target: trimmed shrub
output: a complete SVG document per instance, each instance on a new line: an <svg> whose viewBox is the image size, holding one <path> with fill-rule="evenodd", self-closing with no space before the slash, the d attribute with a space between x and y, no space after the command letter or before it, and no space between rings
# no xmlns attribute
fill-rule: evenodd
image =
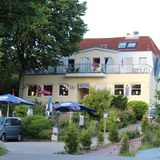
<svg viewBox="0 0 160 160"><path fill-rule="evenodd" d="M53 132L50 128L50 131L49 129L45 129L41 131L40 131L38 135L40 139L47 140L51 139L51 136Z"/></svg>
<svg viewBox="0 0 160 160"><path fill-rule="evenodd" d="M128 125L129 123L129 114L128 116L127 112L123 112L119 113L120 124L120 128L122 128Z"/></svg>
<svg viewBox="0 0 160 160"><path fill-rule="evenodd" d="M129 124L133 124L137 122L136 116L135 115L132 109L130 108L128 108L126 112L128 115L128 122Z"/></svg>
<svg viewBox="0 0 160 160"><path fill-rule="evenodd" d="M35 106L31 107L33 108L33 114L36 115L44 115L45 113L45 108L41 106Z"/></svg>
<svg viewBox="0 0 160 160"><path fill-rule="evenodd" d="M156 147L160 147L160 127L159 125L155 125L157 126L151 124L147 118L148 117L144 117L142 123L142 132L144 133L143 136L142 142L143 146Z"/></svg>
<svg viewBox="0 0 160 160"><path fill-rule="evenodd" d="M57 120L59 130L58 137L58 138L60 141L64 141L65 137L66 128L67 128L69 124L68 121L60 120L58 122Z"/></svg>
<svg viewBox="0 0 160 160"><path fill-rule="evenodd" d="M108 139L112 142L118 142L119 140L119 135L118 128L115 122L112 122L112 124L110 128L109 129L109 134Z"/></svg>
<svg viewBox="0 0 160 160"><path fill-rule="evenodd" d="M154 130L150 130L146 131L144 135L143 136L142 143L143 145L147 145L153 147L160 147L160 128L159 127L157 128L152 129Z"/></svg>
<svg viewBox="0 0 160 160"><path fill-rule="evenodd" d="M112 102L111 103L111 107L117 108L118 109L123 110L127 109L128 98L126 96L120 95L118 96L113 96Z"/></svg>
<svg viewBox="0 0 160 160"><path fill-rule="evenodd" d="M95 137L97 134L97 127L98 121L92 120L90 120L90 123L88 127L87 128L91 136L91 137Z"/></svg>
<svg viewBox="0 0 160 160"><path fill-rule="evenodd" d="M120 149L120 154L123 155L128 155L129 153L129 139L127 134L125 134L122 145Z"/></svg>
<svg viewBox="0 0 160 160"><path fill-rule="evenodd" d="M44 117L39 118L41 119L37 119L31 122L30 126L28 128L28 134L32 137L36 139L39 139L40 138L39 134L42 130L47 129L52 129L52 125L53 125L51 120L48 119Z"/></svg>
<svg viewBox="0 0 160 160"><path fill-rule="evenodd" d="M126 135L127 135L129 140L137 138L140 136L140 133L137 128L135 131L126 131Z"/></svg>
<svg viewBox="0 0 160 160"><path fill-rule="evenodd" d="M88 130L84 129L81 131L80 141L80 145L81 144L84 150L90 150L90 147L92 143L91 136Z"/></svg>
<svg viewBox="0 0 160 160"><path fill-rule="evenodd" d="M31 124L31 122L37 119L40 119L41 117L42 116L37 116L31 115L33 116L30 116L22 118L23 134L23 135L28 137L29 136L28 132L28 128Z"/></svg>
<svg viewBox="0 0 160 160"><path fill-rule="evenodd" d="M97 138L98 142L98 146L105 144L104 143L104 133L100 131L98 131Z"/></svg>
<svg viewBox="0 0 160 160"><path fill-rule="evenodd" d="M145 114L148 109L148 104L146 102L140 101L131 101L128 103L128 107L131 108L132 108L137 120L141 120L142 119L144 114Z"/></svg>
<svg viewBox="0 0 160 160"><path fill-rule="evenodd" d="M117 120L118 114L118 110L116 109L111 109L108 111L108 115L109 115L107 119L106 120L106 129L109 130L112 126L113 123L117 123L117 127L118 125ZM103 123L102 121L102 125L103 127Z"/></svg>
<svg viewBox="0 0 160 160"><path fill-rule="evenodd" d="M64 149L65 147L66 152L72 154L77 153L77 152L79 148L79 136L78 132L79 134L78 130L74 124L70 124L68 128L66 129L65 136L65 141L64 139L65 144Z"/></svg>
<svg viewBox="0 0 160 160"><path fill-rule="evenodd" d="M149 120L145 115L142 120L142 122L141 129L143 133L145 133L149 131L149 130L153 130L153 128L150 122L149 121Z"/></svg>
<svg viewBox="0 0 160 160"><path fill-rule="evenodd" d="M120 122L119 120L120 124L119 122L119 127L122 128L128 125L128 124L132 124L136 122L136 118L133 112L133 111L130 110L132 109L127 109L127 110L119 112L119 116Z"/></svg>
<svg viewBox="0 0 160 160"><path fill-rule="evenodd" d="M28 105L16 105L14 109L16 112L16 116L19 117L23 117L27 116Z"/></svg>
<svg viewBox="0 0 160 160"><path fill-rule="evenodd" d="M23 135L30 138L35 138L37 139L42 137L42 136L38 134L43 130L47 129L48 130L52 130L53 123L52 120L50 120L42 116L38 115L31 115L33 116L29 116L22 119L23 131Z"/></svg>
<svg viewBox="0 0 160 160"><path fill-rule="evenodd" d="M104 141L104 120L102 119L96 123L95 129L96 135L95 135L97 138L98 144L97 142L98 147L99 145L103 145Z"/></svg>

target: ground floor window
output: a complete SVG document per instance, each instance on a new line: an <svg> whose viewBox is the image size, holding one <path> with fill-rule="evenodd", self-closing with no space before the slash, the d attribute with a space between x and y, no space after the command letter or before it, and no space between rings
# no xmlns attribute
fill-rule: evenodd
<svg viewBox="0 0 160 160"><path fill-rule="evenodd" d="M52 85L44 85L43 88L44 91L48 91L48 93L43 95L47 96L49 95L50 97L52 95L53 87Z"/></svg>
<svg viewBox="0 0 160 160"><path fill-rule="evenodd" d="M29 85L28 90L28 96L36 96L37 92L37 85Z"/></svg>
<svg viewBox="0 0 160 160"><path fill-rule="evenodd" d="M131 95L141 95L141 85L139 84L135 84L131 85Z"/></svg>
<svg viewBox="0 0 160 160"><path fill-rule="evenodd" d="M124 85L120 84L116 84L114 87L114 95L124 95Z"/></svg>
<svg viewBox="0 0 160 160"><path fill-rule="evenodd" d="M59 96L68 96L69 92L68 85L66 84L60 84L59 87Z"/></svg>
<svg viewBox="0 0 160 160"><path fill-rule="evenodd" d="M51 85L29 85L28 88L28 96L41 96L42 95L47 96L50 95L48 96L52 95L53 90L53 86ZM38 92L43 91L45 92L40 93Z"/></svg>
<svg viewBox="0 0 160 160"><path fill-rule="evenodd" d="M80 95L80 99L82 99L86 97L89 93L89 89L87 88L80 88L79 91Z"/></svg>

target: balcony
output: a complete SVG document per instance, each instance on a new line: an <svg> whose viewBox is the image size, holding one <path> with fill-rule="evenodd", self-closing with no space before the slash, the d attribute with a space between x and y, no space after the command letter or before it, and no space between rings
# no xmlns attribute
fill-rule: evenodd
<svg viewBox="0 0 160 160"><path fill-rule="evenodd" d="M152 72L152 67L146 64L134 64L130 65L120 64L111 64L113 65L105 64L77 64L73 65L66 65L54 67L48 67L48 70L44 70L40 71L39 70L29 71L24 74L39 75L43 74L50 75L64 75L67 77L82 77L80 76L87 77L104 77L106 73L107 74L125 74L123 73L137 74L141 73L142 74L148 74Z"/></svg>

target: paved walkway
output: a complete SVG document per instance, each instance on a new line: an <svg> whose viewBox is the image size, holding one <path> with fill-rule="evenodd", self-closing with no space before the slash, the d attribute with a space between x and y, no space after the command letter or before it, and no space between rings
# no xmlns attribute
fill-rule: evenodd
<svg viewBox="0 0 160 160"><path fill-rule="evenodd" d="M108 153L112 151L114 146L110 144L110 143L107 139L108 134L106 132L106 138L105 142L107 145L107 147L97 150L98 151L93 151L89 153L81 155L76 155L60 154L56 154L54 153L64 151L64 143L60 143L60 142L57 143L49 142L5 142L4 144L9 151L9 154L8 154L4 156L0 156L0 160L36 160L34 159L43 160L65 160L94 160L98 160L96 159L103 160L159 160L160 158L160 148L148 149L149 150L139 151L138 152L135 157L127 157L117 156L119 152L120 146L118 146L108 157ZM122 135L125 131L130 130L140 129L140 124L138 123L139 124L129 125L127 128L119 130ZM96 145L96 140L94 137L92 145ZM136 142L131 145L140 145Z"/></svg>
<svg viewBox="0 0 160 160"><path fill-rule="evenodd" d="M83 155L79 155L74 156L70 155L55 155L52 153L60 152L64 151L64 143L62 142L54 143L50 141L48 142L5 142L4 144L9 151L9 154L3 157L0 157L0 159L9 160L21 160L36 159L40 159L38 160L44 159L49 160L53 158L54 160L58 160L62 159L69 160L75 159L76 160L87 160L85 159L92 160L97 160L95 159L106 160L111 159L118 160L119 158L116 157L116 158L113 156L117 156L119 152L120 146L117 147L112 153L113 154L109 154L113 149L114 146L108 141L107 136L108 138L108 133L106 133L105 142L105 143L107 146L107 147L100 149L96 151L91 151L93 152ZM135 124L127 127L126 129L122 129L120 130L121 134L127 130L136 129L141 125L139 124ZM94 138L92 140L92 146L96 146L97 142L97 140L98 139ZM128 159L129 158L120 157L120 159Z"/></svg>

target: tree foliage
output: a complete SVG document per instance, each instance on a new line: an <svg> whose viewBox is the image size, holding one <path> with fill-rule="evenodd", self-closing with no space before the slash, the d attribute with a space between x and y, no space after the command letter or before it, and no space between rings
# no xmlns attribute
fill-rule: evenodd
<svg viewBox="0 0 160 160"><path fill-rule="evenodd" d="M112 97L111 93L109 92L111 91L105 90L97 90L93 88L92 88L89 90L89 94L82 100L82 104L83 103L87 106L92 108L96 110L96 111L95 115L96 113L99 119L100 118L102 117L104 112L108 109L111 103Z"/></svg>
<svg viewBox="0 0 160 160"><path fill-rule="evenodd" d="M46 0L48 1L40 0L30 0L26 1L22 0L13 1L9 0L2 0L0 3L0 37L2 41L0 45L0 51L1 55L0 58L1 66L6 72L6 64L10 66L10 65L14 64L15 73L19 75L19 79L23 77L24 72L30 70L43 70L48 68L48 66L54 66L60 63L61 57L65 57L70 55L74 52L78 50L78 44L86 31L86 26L81 18L85 14L86 6L86 2L81 3L77 0L71 0L67 1L61 0Z"/></svg>
<svg viewBox="0 0 160 160"><path fill-rule="evenodd" d="M141 120L142 119L144 114L145 114L148 109L148 104L146 102L140 101L131 101L128 103L128 107L132 109L133 109L133 111L135 115L137 120Z"/></svg>
<svg viewBox="0 0 160 160"><path fill-rule="evenodd" d="M32 19L34 19L35 16L38 15L39 11L40 11L38 7L40 7L37 5L41 5L46 1L44 0L26 0L28 1L22 0L18 0L14 1L10 0L1 0L0 3L0 35L3 36L12 32L14 32L14 28L18 25L23 23L27 23L29 24Z"/></svg>

